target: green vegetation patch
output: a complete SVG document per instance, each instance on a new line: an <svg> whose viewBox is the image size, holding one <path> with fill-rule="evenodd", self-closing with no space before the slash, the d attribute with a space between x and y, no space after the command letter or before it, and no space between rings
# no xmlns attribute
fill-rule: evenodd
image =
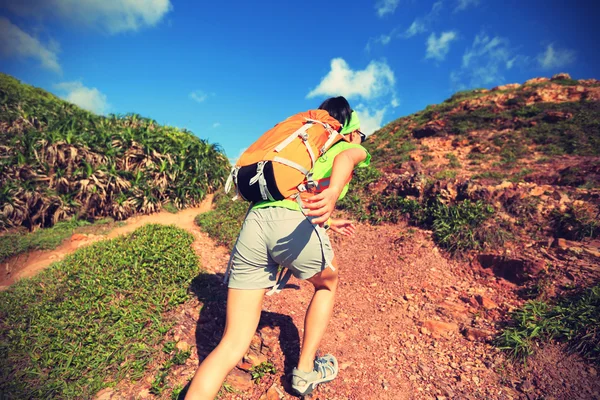
<svg viewBox="0 0 600 400"><path fill-rule="evenodd" d="M422 203L418 201L393 194L393 195L381 195L373 197L368 207L368 214L366 218L373 224L384 222L396 223L404 218L413 225L432 230L434 239L437 244L451 253L459 256L470 250L480 250L487 247L501 246L508 237L508 232L500 227L489 229L489 224L494 221L495 210L492 206L481 201L473 202L466 200L453 204L445 204L436 199Z"/></svg>
<svg viewBox="0 0 600 400"><path fill-rule="evenodd" d="M524 130L525 135L536 144L541 146L544 151L550 155L570 154L588 156L600 155L600 102L594 101L583 101L579 102L553 103L541 103L523 108L521 112L539 115L536 125ZM573 117L556 121L549 120L547 116L550 112L570 113Z"/></svg>
<svg viewBox="0 0 600 400"><path fill-rule="evenodd" d="M532 301L527 303L520 309L513 313L511 323L499 336L496 341L497 346L516 358L523 360L534 352L534 344L551 340L567 342L572 350L597 363L600 361L600 285L597 285L573 296L563 298L552 304L539 301Z"/></svg>
<svg viewBox="0 0 600 400"><path fill-rule="evenodd" d="M211 211L198 215L195 219L196 224L200 226L212 238L220 245L226 246L227 248L232 249L238 236L245 216L248 210L250 203L241 199L234 201L229 196L219 192L214 198L215 209Z"/></svg>
<svg viewBox="0 0 600 400"><path fill-rule="evenodd" d="M160 349L154 349L171 327L171 323L164 314L188 298L188 287L192 278L198 273L199 260L191 248L192 235L173 226L147 225L124 237L100 242L81 249L32 279L19 281L5 292L0 293L0 391L10 398L92 398L96 392L125 378L138 379L142 377L146 366Z"/></svg>

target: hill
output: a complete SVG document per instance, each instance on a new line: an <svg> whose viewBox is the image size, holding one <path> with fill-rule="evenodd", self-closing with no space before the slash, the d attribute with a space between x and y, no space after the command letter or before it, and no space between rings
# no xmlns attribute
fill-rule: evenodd
<svg viewBox="0 0 600 400"><path fill-rule="evenodd" d="M153 213L168 204L177 208L198 204L205 196L221 185L228 171L229 162L218 146L197 137L188 131L160 125L153 120L134 114L122 116L99 116L81 109L41 89L26 85L7 75L0 73L0 229L24 225L29 228L53 226L58 221L73 217L92 220L106 216L121 220L138 213Z"/></svg>

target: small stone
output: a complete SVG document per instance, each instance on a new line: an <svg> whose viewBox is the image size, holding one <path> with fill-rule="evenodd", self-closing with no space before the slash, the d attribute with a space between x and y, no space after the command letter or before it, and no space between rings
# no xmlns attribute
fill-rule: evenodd
<svg viewBox="0 0 600 400"><path fill-rule="evenodd" d="M284 399L284 395L282 390L278 388L276 384L275 383L258 399L261 400L279 400Z"/></svg>
<svg viewBox="0 0 600 400"><path fill-rule="evenodd" d="M488 297L480 295L477 295L476 298L477 301L484 309L489 310L493 309L498 308L498 305L490 299Z"/></svg>
<svg viewBox="0 0 600 400"><path fill-rule="evenodd" d="M447 334L449 333L458 332L458 325L454 323L444 322L440 321L428 320L423 323L423 328L425 328L429 331L435 334Z"/></svg>
<svg viewBox="0 0 600 400"><path fill-rule="evenodd" d="M176 343L176 348L181 351L184 352L188 351L191 347L190 344L184 341L180 341Z"/></svg>
<svg viewBox="0 0 600 400"><path fill-rule="evenodd" d="M429 335L430 334L429 330L425 327L421 327L421 330L420 328L421 333L425 335Z"/></svg>
<svg viewBox="0 0 600 400"><path fill-rule="evenodd" d="M267 357L264 354L260 353L256 354L255 352L251 351L244 356L243 361L248 363L252 366L254 367L268 361Z"/></svg>
<svg viewBox="0 0 600 400"><path fill-rule="evenodd" d="M466 328L463 333L466 338L471 341L484 340L488 337L492 335L492 333L488 331L480 329L472 328Z"/></svg>
<svg viewBox="0 0 600 400"><path fill-rule="evenodd" d="M243 392L251 391L253 387L253 382L251 378L250 374L249 374L238 369L233 369L227 377L226 382L228 383L236 390Z"/></svg>
<svg viewBox="0 0 600 400"><path fill-rule="evenodd" d="M405 300L412 300L414 298L414 294L405 294L404 297Z"/></svg>
<svg viewBox="0 0 600 400"><path fill-rule="evenodd" d="M595 368L591 367L589 367L588 372L593 376L597 376L597 372Z"/></svg>

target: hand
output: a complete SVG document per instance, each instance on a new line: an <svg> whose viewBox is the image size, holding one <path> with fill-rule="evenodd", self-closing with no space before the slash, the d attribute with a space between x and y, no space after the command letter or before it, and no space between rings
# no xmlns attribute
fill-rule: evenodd
<svg viewBox="0 0 600 400"><path fill-rule="evenodd" d="M330 230L339 234L350 237L355 234L356 228L352 221L348 220L340 219L330 219Z"/></svg>
<svg viewBox="0 0 600 400"><path fill-rule="evenodd" d="M316 216L317 218L312 219L312 223L316 225L320 225L328 220L335 207L335 204L339 196L340 191L332 187L329 187L322 192L305 200L303 203L304 207L310 210L307 214L309 216Z"/></svg>

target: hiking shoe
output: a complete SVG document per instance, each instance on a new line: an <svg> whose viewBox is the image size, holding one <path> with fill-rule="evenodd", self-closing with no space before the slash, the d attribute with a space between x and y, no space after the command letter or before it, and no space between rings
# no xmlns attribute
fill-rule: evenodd
<svg viewBox="0 0 600 400"><path fill-rule="evenodd" d="M332 355L328 354L315 360L315 366L313 371L307 372L294 368L292 372L292 389L300 395L306 395L311 393L318 384L328 382L337 377L339 370L336 358Z"/></svg>

